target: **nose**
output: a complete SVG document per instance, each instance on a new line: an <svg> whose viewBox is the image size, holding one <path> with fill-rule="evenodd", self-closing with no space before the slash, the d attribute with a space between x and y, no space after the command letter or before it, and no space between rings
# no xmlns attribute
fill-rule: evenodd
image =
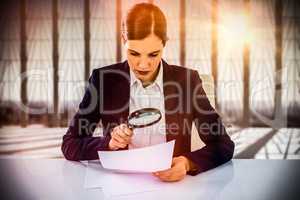
<svg viewBox="0 0 300 200"><path fill-rule="evenodd" d="M138 64L138 68L141 70L145 70L149 68L148 67L150 64L148 60L149 59L143 58L141 58Z"/></svg>

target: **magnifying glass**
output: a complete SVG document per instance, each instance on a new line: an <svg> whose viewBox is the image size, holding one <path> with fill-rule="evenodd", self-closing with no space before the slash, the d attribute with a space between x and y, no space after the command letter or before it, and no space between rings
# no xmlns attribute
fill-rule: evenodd
<svg viewBox="0 0 300 200"><path fill-rule="evenodd" d="M130 129L138 128L142 128L153 125L154 124L160 121L160 120L162 116L160 110L159 110L155 108L145 108L137 110L129 115L127 124Z"/></svg>

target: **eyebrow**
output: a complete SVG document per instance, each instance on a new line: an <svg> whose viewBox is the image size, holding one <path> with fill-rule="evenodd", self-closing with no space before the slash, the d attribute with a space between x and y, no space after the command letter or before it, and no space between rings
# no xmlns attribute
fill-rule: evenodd
<svg viewBox="0 0 300 200"><path fill-rule="evenodd" d="M148 55L153 54L160 52L160 50L158 50L148 53ZM127 49L135 53L140 54L140 53L134 50L130 49Z"/></svg>

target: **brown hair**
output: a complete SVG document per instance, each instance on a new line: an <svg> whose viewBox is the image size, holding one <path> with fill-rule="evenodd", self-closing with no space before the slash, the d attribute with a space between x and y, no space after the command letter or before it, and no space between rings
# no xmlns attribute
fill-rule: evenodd
<svg viewBox="0 0 300 200"><path fill-rule="evenodd" d="M168 40L167 33L167 25L165 16L161 10L156 6L152 4L148 3L140 3L135 5L129 10L125 19L122 23L122 34L125 40L136 40L143 39L152 33L153 33L162 40L164 47L167 40Z"/></svg>

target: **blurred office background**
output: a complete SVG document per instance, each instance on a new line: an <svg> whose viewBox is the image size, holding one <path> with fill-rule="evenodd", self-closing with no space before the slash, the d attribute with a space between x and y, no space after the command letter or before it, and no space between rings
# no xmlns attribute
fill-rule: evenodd
<svg viewBox="0 0 300 200"><path fill-rule="evenodd" d="M300 2L295 0L147 0L157 5L165 12L168 22L168 33L169 39L163 57L169 63L198 69L199 73L212 75L214 79L216 99L216 108L222 116L230 135L236 144L235 158L275 159L300 159ZM62 157L60 150L62 136L66 131L68 123L76 111L84 91L85 82L93 69L125 60L120 32L122 18L129 7L142 0L11 0L1 1L0 36L0 114L1 119L0 136L0 157L34 157L57 158Z"/></svg>

